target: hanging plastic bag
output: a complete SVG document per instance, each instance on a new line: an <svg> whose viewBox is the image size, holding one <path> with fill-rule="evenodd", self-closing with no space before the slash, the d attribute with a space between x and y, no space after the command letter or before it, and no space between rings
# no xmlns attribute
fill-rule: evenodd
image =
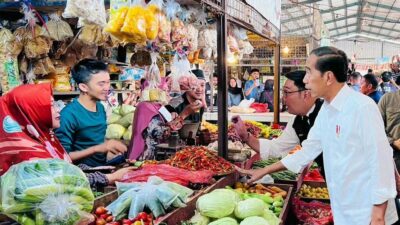
<svg viewBox="0 0 400 225"><path fill-rule="evenodd" d="M189 24L186 29L187 29L187 36L189 49L190 51L194 51L198 49L198 40L199 32L193 25Z"/></svg>
<svg viewBox="0 0 400 225"><path fill-rule="evenodd" d="M189 45L188 40L188 32L187 28L184 24L183 21L177 18L172 21L172 27L171 40L173 43L173 47L176 49L183 49L181 48L186 47Z"/></svg>
<svg viewBox="0 0 400 225"><path fill-rule="evenodd" d="M46 24L48 31L48 33L49 37L56 41L63 41L66 39L74 36L73 32L69 24L61 19L60 16L55 13L49 15L50 19Z"/></svg>
<svg viewBox="0 0 400 225"><path fill-rule="evenodd" d="M67 162L57 159L50 159L44 160L37 160L24 162L14 165L2 176L0 188L1 196L0 201L2 212L22 225L41 224L66 224L73 225L86 220L87 224L94 220L90 213L92 209L94 201L94 196L90 188L89 182L83 172L77 167Z"/></svg>
<svg viewBox="0 0 400 225"><path fill-rule="evenodd" d="M106 13L105 9L104 0L68 0L63 14L62 14L64 18L71 18L80 17L80 23L84 23L81 25L87 25L85 24L93 23L99 25L103 27L106 25Z"/></svg>
<svg viewBox="0 0 400 225"><path fill-rule="evenodd" d="M144 88L141 100L142 101L160 102L164 104L168 103L167 95L166 91L161 88L162 84L161 80L160 71L157 65L157 60L160 54L152 52L154 53L149 54L151 55L151 60L152 62L147 73L146 74L146 80L148 85Z"/></svg>
<svg viewBox="0 0 400 225"><path fill-rule="evenodd" d="M175 18L176 18L177 14L182 11L181 6L174 0L167 0L165 4L165 8L164 10L168 19L171 20Z"/></svg>
<svg viewBox="0 0 400 225"><path fill-rule="evenodd" d="M144 43L147 39L146 30L147 27L146 22L146 11L144 7L142 5L140 0L136 0L135 2L134 0L133 6L129 8L128 12L123 25L121 29L121 32L129 37L129 42L137 43L140 44Z"/></svg>
<svg viewBox="0 0 400 225"><path fill-rule="evenodd" d="M84 26L81 29L78 39L84 42L85 44L90 45L96 44L94 45L100 46L104 45L107 41L109 37L110 36L106 33L102 31L104 30L98 25L94 24L88 24Z"/></svg>
<svg viewBox="0 0 400 225"><path fill-rule="evenodd" d="M182 55L176 54L171 65L170 84L170 91L173 93L180 93L183 91L187 91L196 88L197 82L197 77L191 72L190 63L185 55Z"/></svg>
<svg viewBox="0 0 400 225"><path fill-rule="evenodd" d="M105 31L109 33L115 37L120 40L123 40L127 38L121 33L121 29L124 24L125 20L126 17L129 10L129 7L125 6L123 6L116 11L114 15L110 20L105 28Z"/></svg>
<svg viewBox="0 0 400 225"><path fill-rule="evenodd" d="M155 4L148 4L148 5L145 10L146 30L146 35L148 40L153 40L157 38L159 29L159 20L157 14L161 9Z"/></svg>
<svg viewBox="0 0 400 225"><path fill-rule="evenodd" d="M0 70L0 74L2 74L1 79L1 89L4 95L4 93L6 93L22 83L20 77L18 69L18 60L10 55L6 56L3 56L0 60L0 65L1 63Z"/></svg>

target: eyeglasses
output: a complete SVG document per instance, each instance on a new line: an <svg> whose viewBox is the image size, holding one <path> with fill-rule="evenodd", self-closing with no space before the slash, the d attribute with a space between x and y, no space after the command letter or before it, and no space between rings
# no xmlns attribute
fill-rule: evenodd
<svg viewBox="0 0 400 225"><path fill-rule="evenodd" d="M282 91L282 95L285 97L293 93L296 93L308 90L309 89L300 89L302 90L290 91Z"/></svg>

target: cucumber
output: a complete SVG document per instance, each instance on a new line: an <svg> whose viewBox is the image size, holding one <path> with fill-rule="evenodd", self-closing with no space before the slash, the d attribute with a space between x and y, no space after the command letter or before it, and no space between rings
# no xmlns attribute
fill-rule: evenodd
<svg viewBox="0 0 400 225"><path fill-rule="evenodd" d="M56 177L53 179L55 183L60 184L66 185L79 186L89 186L89 184L88 180L82 177L80 177L72 175L62 175L64 176L60 176Z"/></svg>
<svg viewBox="0 0 400 225"><path fill-rule="evenodd" d="M45 225L45 221L43 213L39 210L36 210L35 220L36 224L37 225Z"/></svg>
<svg viewBox="0 0 400 225"><path fill-rule="evenodd" d="M17 222L22 225L35 225L35 221L29 217L25 214L21 214L23 215L18 215L15 217L14 217Z"/></svg>
<svg viewBox="0 0 400 225"><path fill-rule="evenodd" d="M3 209L5 214L8 214L23 213L32 211L35 207L35 205L27 203L15 203L8 207Z"/></svg>

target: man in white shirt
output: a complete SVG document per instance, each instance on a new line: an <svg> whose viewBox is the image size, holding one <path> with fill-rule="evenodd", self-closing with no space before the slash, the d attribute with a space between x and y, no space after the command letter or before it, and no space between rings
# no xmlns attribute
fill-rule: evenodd
<svg viewBox="0 0 400 225"><path fill-rule="evenodd" d="M323 151L326 179L331 199L331 204L335 225L387 225L395 223L398 219L394 201L396 194L394 167L392 157L393 153L385 134L384 125L378 107L369 97L354 91L346 85L347 57L344 52L332 47L322 47L313 50L307 60L306 65L307 74L304 79L306 86L311 92L312 96L320 97L325 100L314 125L311 129L307 139L302 143L302 150L286 157L279 162L261 169L248 171L237 169L243 174L251 175L250 183L268 174L286 169L298 172L312 161Z"/></svg>
<svg viewBox="0 0 400 225"><path fill-rule="evenodd" d="M260 153L261 158L266 159L286 156L290 151L305 140L306 140L310 129L314 123L315 120L322 105L323 101L312 96L309 90L307 90L303 81L306 73L305 71L292 71L285 75L287 79L283 87L283 100L288 108L288 112L295 115L288 123L281 136L273 140L263 139L259 139L251 135L238 115L237 118L238 122L233 124L238 134L251 148ZM321 167L323 173L322 153L316 160Z"/></svg>

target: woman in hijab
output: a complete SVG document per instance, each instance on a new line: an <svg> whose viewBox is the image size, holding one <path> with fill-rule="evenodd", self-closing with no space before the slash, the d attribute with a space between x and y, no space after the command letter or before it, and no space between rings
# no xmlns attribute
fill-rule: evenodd
<svg viewBox="0 0 400 225"><path fill-rule="evenodd" d="M71 160L59 141L54 134L53 129L60 127L60 111L54 103L53 94L51 84L40 84L38 85L21 85L0 98L0 122L2 123L0 127L0 176L4 173L13 165L25 161L41 158L58 158L71 162ZM98 172L94 173L86 174L89 180L91 186L104 186L121 178L123 174L132 168L124 168L112 174L103 174Z"/></svg>
<svg viewBox="0 0 400 225"><path fill-rule="evenodd" d="M243 94L242 89L238 87L236 79L232 78L231 78L229 82L228 93L228 107L240 105L239 104L243 98Z"/></svg>
<svg viewBox="0 0 400 225"><path fill-rule="evenodd" d="M269 79L265 81L264 91L262 92L260 96L260 100L259 103L266 103L268 106L269 112L273 112L274 111L273 106L273 87L274 81L271 79Z"/></svg>

